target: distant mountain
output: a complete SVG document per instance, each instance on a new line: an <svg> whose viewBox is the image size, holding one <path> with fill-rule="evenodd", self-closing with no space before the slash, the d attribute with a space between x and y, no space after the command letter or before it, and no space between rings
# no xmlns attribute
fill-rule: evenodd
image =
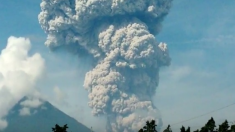
<svg viewBox="0 0 235 132"><path fill-rule="evenodd" d="M27 98L25 97L16 104L11 110L6 118L8 122L8 127L3 131L1 132L52 132L52 127L54 127L56 123L57 124L61 126L68 124L68 132L91 132L91 130L82 124L78 122L73 118L67 115L58 109L48 102L46 101L41 105L37 108L31 108L30 110L31 114L22 116L19 112L24 106L21 105L21 102L26 100Z"/></svg>

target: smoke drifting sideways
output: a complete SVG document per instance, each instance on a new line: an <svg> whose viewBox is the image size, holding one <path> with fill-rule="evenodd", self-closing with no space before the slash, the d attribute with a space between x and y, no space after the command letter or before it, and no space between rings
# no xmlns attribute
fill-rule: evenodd
<svg viewBox="0 0 235 132"><path fill-rule="evenodd" d="M51 50L64 49L81 57L86 56L91 56L95 65L93 69L86 74L84 82L84 86L89 92L88 96L90 100L88 104L92 109L92 113L96 116L105 115L107 118L107 131L119 132L122 131L126 132L135 131L141 127L148 119L154 119L160 124L160 117L159 112L152 102L152 97L155 93L159 78L159 67L170 65L170 59L166 43L158 43L155 37L159 32L161 28L161 22L168 13L171 6L172 0L65 0L42 0L41 7L41 11L38 17L42 28L48 35L45 43Z"/></svg>
<svg viewBox="0 0 235 132"><path fill-rule="evenodd" d="M8 114L9 110L21 99L26 96L31 96L33 99L40 98L40 93L35 89L36 82L40 79L43 74L45 68L44 61L40 54L36 53L31 56L28 53L30 49L31 45L29 39L23 38L9 37L8 42L6 48L1 51L0 58L0 131L7 127L8 124L5 118ZM26 102L24 109L21 110L19 114L21 115L22 112L25 113L24 110L28 110L29 115L29 109L36 106L29 105L30 102ZM30 104L35 104L34 102ZM39 103L38 101L35 103Z"/></svg>

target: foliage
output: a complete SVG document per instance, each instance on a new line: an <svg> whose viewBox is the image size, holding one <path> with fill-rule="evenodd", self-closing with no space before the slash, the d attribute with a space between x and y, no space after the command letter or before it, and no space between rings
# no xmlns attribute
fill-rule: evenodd
<svg viewBox="0 0 235 132"><path fill-rule="evenodd" d="M230 127L227 120L225 120L215 131L216 125L216 124L212 116L205 125L205 126L202 127L200 131L198 130L200 129L195 130L194 132L235 132L235 124ZM146 125L137 132L157 132L156 127L157 126L155 120L150 120L152 121L146 121ZM56 123L55 128L52 128L52 131L55 132L67 132L67 128L68 128L67 124L62 127L61 127L57 124ZM190 132L190 127L189 127L186 129L183 125L180 129L180 132ZM163 132L172 132L171 126L169 124L167 127ZM91 132L93 132L92 127L91 128Z"/></svg>
<svg viewBox="0 0 235 132"><path fill-rule="evenodd" d="M190 127L187 128L187 131L183 125L180 130L182 131L180 132L190 132Z"/></svg>
<svg viewBox="0 0 235 132"><path fill-rule="evenodd" d="M158 125L155 124L155 120L150 121L152 122L147 121L145 126L141 129L140 128L139 132L157 132L156 127Z"/></svg>
<svg viewBox="0 0 235 132"><path fill-rule="evenodd" d="M206 125L202 127L200 131L201 132L209 132L210 130L210 132L214 131L215 127L216 127L215 122L212 116L210 120L207 120L209 121L205 124Z"/></svg>
<svg viewBox="0 0 235 132"><path fill-rule="evenodd" d="M230 132L235 132L235 124L233 125L231 125Z"/></svg>
<svg viewBox="0 0 235 132"><path fill-rule="evenodd" d="M228 125L228 121L226 119L225 122L224 122L220 125L219 126L218 132L228 132L228 130L230 126Z"/></svg>
<svg viewBox="0 0 235 132"><path fill-rule="evenodd" d="M170 129L170 125L168 125L168 127L162 132L172 132L171 127Z"/></svg>
<svg viewBox="0 0 235 132"><path fill-rule="evenodd" d="M204 126L200 129L198 129L192 132L235 132L235 124L230 127L227 120L225 120L216 130L216 124L213 118L214 117L211 117ZM157 132L155 128L158 125L156 125L154 120L150 121L152 122L147 121L145 126L137 132ZM189 132L191 131L189 126L187 129L183 126L180 128L180 132ZM172 132L171 126L169 124L166 129L162 131L165 132Z"/></svg>
<svg viewBox="0 0 235 132"><path fill-rule="evenodd" d="M57 124L56 123L55 128L52 128L52 131L55 132L67 132L67 128L68 128L67 124L62 127L61 127Z"/></svg>

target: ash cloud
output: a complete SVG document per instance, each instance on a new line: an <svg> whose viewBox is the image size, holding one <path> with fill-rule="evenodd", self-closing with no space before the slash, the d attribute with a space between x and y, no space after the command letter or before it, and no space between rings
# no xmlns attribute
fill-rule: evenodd
<svg viewBox="0 0 235 132"><path fill-rule="evenodd" d="M80 56L90 56L95 64L93 69L86 74L84 82L84 86L89 92L88 96L90 100L88 103L92 109L92 113L96 116L103 115L107 117L107 131L117 132L122 131L126 132L138 130L146 120L155 119L160 125L160 117L159 112L152 102L152 98L158 85L160 67L170 65L170 59L166 43L158 43L155 37L161 28L161 23L170 10L172 0L93 0L43 0L41 4L42 11L39 15L39 22L44 30L48 35L45 44L52 50L65 49Z"/></svg>

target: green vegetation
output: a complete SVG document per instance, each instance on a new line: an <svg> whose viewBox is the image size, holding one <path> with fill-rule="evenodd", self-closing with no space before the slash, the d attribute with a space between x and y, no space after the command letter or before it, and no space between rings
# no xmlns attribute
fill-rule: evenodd
<svg viewBox="0 0 235 132"><path fill-rule="evenodd" d="M227 120L225 120L216 130L216 124L213 118L211 117L205 125L206 126L203 126L200 130L198 129L192 132L235 132L235 124L230 126L229 125ZM158 125L156 125L154 120L150 121L152 122L147 121L145 126L138 131L140 132L157 132L155 128ZM191 132L190 127L187 128L187 129L183 126L180 128L180 132ZM170 129L170 125L168 125L168 127L164 130L162 131L165 132L172 132L171 127Z"/></svg>
<svg viewBox="0 0 235 132"><path fill-rule="evenodd" d="M57 124L56 123L55 128L52 128L52 131L55 132L67 132L67 128L68 128L67 124L62 127L61 127Z"/></svg>
<svg viewBox="0 0 235 132"><path fill-rule="evenodd" d="M213 118L211 117L205 125L200 130L198 129L192 132L235 132L235 124L230 126L229 125L227 120L226 120L217 128L216 129L216 124ZM157 126L155 120L150 120L152 121L146 121L146 125L137 132L157 132L156 127ZM52 130L54 132L67 132L67 128L68 128L67 124L62 127L56 124L54 129L53 127ZM180 129L180 132L191 132L190 127L189 127L186 129L183 125ZM162 132L172 132L170 125L166 126L168 127ZM91 131L93 132L92 128L91 126Z"/></svg>
<svg viewBox="0 0 235 132"><path fill-rule="evenodd" d="M56 124L54 128L52 128L52 131L55 132L68 132L67 129L68 127L66 123L63 127L62 125L62 127L57 124ZM95 132L92 130L92 126L90 130L92 131L90 132Z"/></svg>
<svg viewBox="0 0 235 132"><path fill-rule="evenodd" d="M152 122L147 121L145 126L141 129L140 128L139 132L157 132L156 127L158 125L155 124L155 120L150 121Z"/></svg>
<svg viewBox="0 0 235 132"><path fill-rule="evenodd" d="M187 128L187 131L183 125L180 130L182 131L180 132L190 132L190 127Z"/></svg>
<svg viewBox="0 0 235 132"><path fill-rule="evenodd" d="M168 125L168 127L162 132L172 132L171 127L170 129L170 125Z"/></svg>

